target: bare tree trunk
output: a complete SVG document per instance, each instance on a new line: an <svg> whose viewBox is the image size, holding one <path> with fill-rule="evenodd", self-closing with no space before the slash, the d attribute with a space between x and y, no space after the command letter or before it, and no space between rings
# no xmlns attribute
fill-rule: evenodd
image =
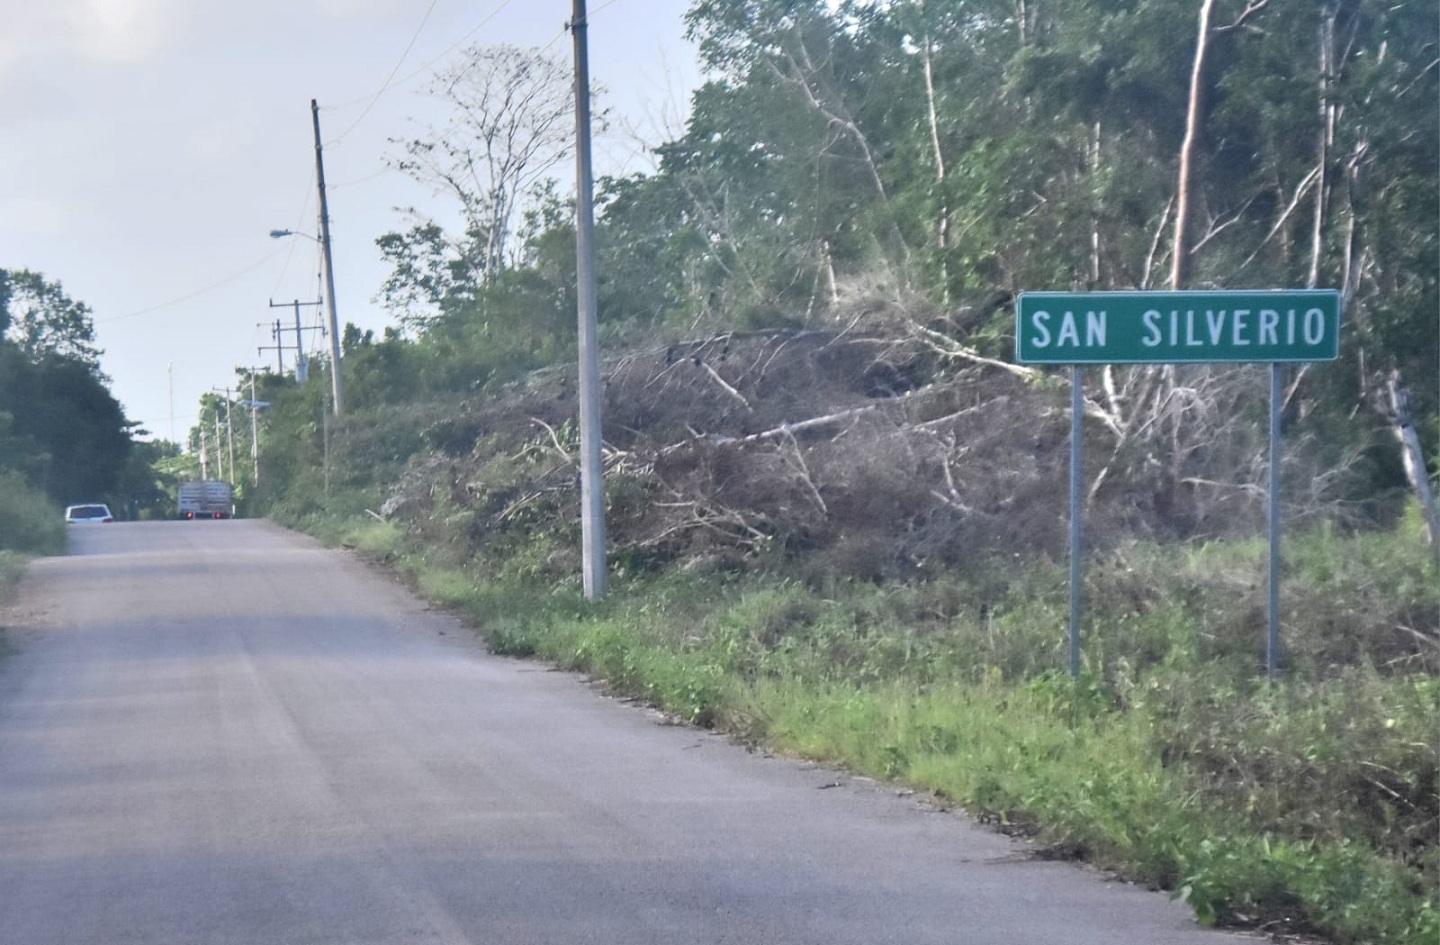
<svg viewBox="0 0 1440 945"><path fill-rule="evenodd" d="M1187 286L1191 268L1191 250L1189 241L1196 173L1195 169L1202 130L1204 99L1204 81L1209 50L1212 16L1215 0L1202 0L1188 102L1186 128L1180 156L1176 195L1176 218L1170 289L1177 290Z"/></svg>
<svg viewBox="0 0 1440 945"><path fill-rule="evenodd" d="M1440 513L1437 509L1417 432L1413 424L1408 405L1408 396L1401 383L1398 371L1393 371L1388 381L1387 391L1394 433L1401 444L1406 475L1420 503L1426 522L1429 541L1433 551L1440 557Z"/></svg>
<svg viewBox="0 0 1440 945"><path fill-rule="evenodd" d="M1101 271L1101 239L1099 222L1098 218L1092 217L1090 274L1090 284L1092 289L1100 285ZM1101 124L1098 120L1094 126L1091 159L1091 173L1098 172L1101 160Z"/></svg>
<svg viewBox="0 0 1440 945"><path fill-rule="evenodd" d="M946 176L946 168L938 124L938 111L933 72L933 45L927 24L923 39L923 71L925 81L928 119L932 148L935 161L937 182L943 182ZM937 245L941 253L942 293L945 302L950 299L948 262L944 253L948 246L949 228L949 213L946 201L942 198L936 230ZM924 0L917 0L917 4L923 15L924 9Z"/></svg>
<svg viewBox="0 0 1440 945"><path fill-rule="evenodd" d="M1308 289L1318 286L1320 266L1324 247L1324 235L1329 197L1329 167L1334 140L1336 109L1330 92L1335 75L1335 24L1338 11L1335 2L1326 2L1320 14L1319 33L1319 101L1321 124L1318 143L1317 164L1318 178L1316 182L1310 266L1307 281Z"/></svg>

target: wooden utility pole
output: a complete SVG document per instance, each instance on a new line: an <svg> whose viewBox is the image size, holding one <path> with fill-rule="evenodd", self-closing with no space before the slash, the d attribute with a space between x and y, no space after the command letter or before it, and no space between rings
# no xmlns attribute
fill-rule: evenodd
<svg viewBox="0 0 1440 945"><path fill-rule="evenodd" d="M326 296L330 333L333 411L337 417L343 414L343 387L341 357L342 353L336 306L332 248L324 171L322 144L317 100L313 99L311 103L316 157L316 169L319 195L320 241L323 255L326 281Z"/></svg>
<svg viewBox="0 0 1440 945"><path fill-rule="evenodd" d="M585 0L573 0L572 20L569 25L574 41L575 71L577 184L576 202L578 319L579 323L579 419L581 439L581 497L583 586L586 599L597 600L605 594L606 564L601 417L601 383L597 342L597 308L594 243L593 177L591 163L591 127L586 10Z"/></svg>

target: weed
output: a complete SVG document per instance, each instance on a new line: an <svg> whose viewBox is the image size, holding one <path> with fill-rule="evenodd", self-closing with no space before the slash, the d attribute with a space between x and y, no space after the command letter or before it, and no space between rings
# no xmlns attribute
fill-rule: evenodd
<svg viewBox="0 0 1440 945"><path fill-rule="evenodd" d="M693 724L722 726L746 739L932 791L1003 829L1030 834L1052 855L1082 856L1186 900L1201 921L1323 933L1343 942L1404 945L1435 940L1440 876L1435 718L1440 717L1440 688L1422 641L1437 632L1433 562L1405 542L1322 530L1297 538L1286 601L1290 672L1271 684L1259 675L1263 620L1256 610L1264 548L1255 541L1187 548L1128 545L1093 563L1087 578L1083 676L1064 674L1066 586L1063 569L1043 559L1014 564L1003 572L944 576L912 586L841 580L809 583L772 575L660 570L637 558L601 604L585 602L573 580L553 575L563 529L532 534L529 545L494 536L471 550L428 523L407 531L377 524L350 530L354 541L413 574L423 592L471 616L495 652L541 658L604 680L607 686ZM1385 627L1404 621L1420 639L1385 634Z"/></svg>
<svg viewBox="0 0 1440 945"><path fill-rule="evenodd" d="M67 541L66 528L59 509L52 504L41 491L32 486L16 473L0 470L0 552L8 551L30 554L57 554L63 552Z"/></svg>

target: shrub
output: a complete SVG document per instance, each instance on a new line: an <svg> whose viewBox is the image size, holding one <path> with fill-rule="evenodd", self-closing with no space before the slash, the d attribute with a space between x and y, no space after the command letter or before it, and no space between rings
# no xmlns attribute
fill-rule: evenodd
<svg viewBox="0 0 1440 945"><path fill-rule="evenodd" d="M0 472L0 552L5 550L36 554L58 554L64 550L66 543L65 525L61 511L50 502L45 495L17 474Z"/></svg>

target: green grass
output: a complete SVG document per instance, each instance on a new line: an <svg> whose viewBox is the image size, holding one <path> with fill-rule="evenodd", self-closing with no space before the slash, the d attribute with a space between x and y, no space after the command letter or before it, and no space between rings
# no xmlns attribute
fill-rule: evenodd
<svg viewBox="0 0 1440 945"><path fill-rule="evenodd" d="M26 557L15 552L0 550L0 603L8 600L24 571L27 561Z"/></svg>
<svg viewBox="0 0 1440 945"><path fill-rule="evenodd" d="M0 607L4 606L12 597L26 566L27 558L15 552L0 550ZM12 651L12 646L7 639L4 626L0 626L0 659Z"/></svg>
<svg viewBox="0 0 1440 945"><path fill-rule="evenodd" d="M423 593L472 619L495 652L539 658L598 677L619 693L647 700L681 720L729 731L755 743L927 790L985 821L1032 836L1051 854L1083 858L1187 900L1201 922L1319 933L1344 944L1429 945L1440 938L1440 798L1435 721L1440 718L1440 578L1414 515L1388 534L1347 535L1322 527L1288 543L1284 675L1272 683L1263 679L1263 543L1247 542L1194 547L1134 545L1092 563L1087 575L1084 670L1079 681L1065 675L1066 573L1055 564L1036 560L986 575L952 575L912 587L841 581L822 588L775 575L697 576L677 572L617 578L605 602L585 603L574 584L545 574L552 547L541 539L498 558L463 560L450 530L428 547L394 527L350 518L349 541L409 574Z"/></svg>
<svg viewBox="0 0 1440 945"><path fill-rule="evenodd" d="M0 550L41 555L63 553L67 540L62 510L49 501L43 492L31 485L16 473L0 472Z"/></svg>

